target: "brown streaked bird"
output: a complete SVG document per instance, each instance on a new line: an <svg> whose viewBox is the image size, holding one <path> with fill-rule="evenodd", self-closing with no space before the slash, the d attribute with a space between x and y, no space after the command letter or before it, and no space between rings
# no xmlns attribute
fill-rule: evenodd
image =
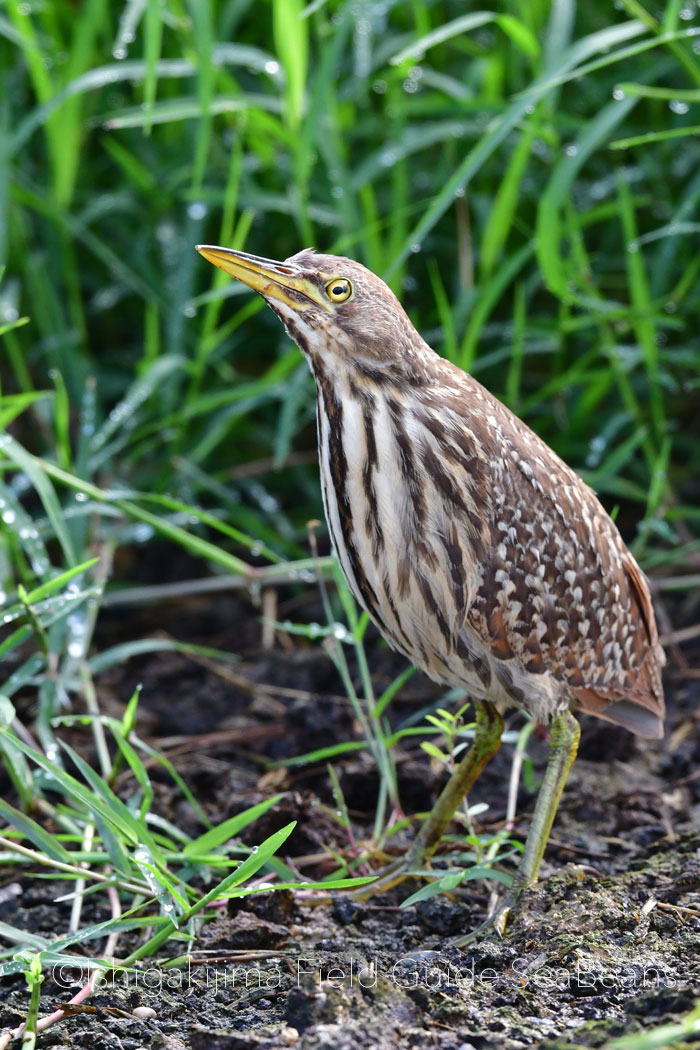
<svg viewBox="0 0 700 1050"><path fill-rule="evenodd" d="M396 297L379 277L353 260L304 250L282 262L216 246L197 246L203 257L260 293L305 355L316 383L320 468L326 517L336 553L351 590L390 644L439 683L464 689L476 704L476 726L473 744L452 775L403 862L399 877L429 859L464 795L499 746L503 723L500 712L513 704L550 728L550 755L514 887L500 910L505 914L522 890L535 883L565 780L578 748L579 725L571 711L579 710L648 738L662 737L664 709L661 669L664 663L647 582L612 521L589 487L529 428L473 378L434 352L415 330ZM398 881L396 871L372 888Z"/></svg>

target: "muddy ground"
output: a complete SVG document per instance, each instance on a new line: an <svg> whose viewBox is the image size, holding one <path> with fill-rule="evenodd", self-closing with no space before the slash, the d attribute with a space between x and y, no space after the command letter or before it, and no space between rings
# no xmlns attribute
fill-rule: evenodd
<svg viewBox="0 0 700 1050"><path fill-rule="evenodd" d="M490 889L483 881L401 910L398 905L415 884L359 904L338 893L330 906L307 906L288 891L237 900L201 930L189 969L162 971L153 966L133 976L108 978L86 1012L65 1020L40 1036L39 1047L84 1047L93 1050L236 1050L246 1048L441 1048L600 1047L613 1038L684 1017L700 992L700 683L691 647L670 650L667 735L663 743L650 743L591 719L584 719L581 750L566 789L542 870L542 880L502 939L494 933L463 949L450 946L449 938L473 928L485 917ZM305 878L320 878L334 868L327 850L349 851L347 836L328 812L335 807L325 765L284 770L276 762L359 734L331 661L317 644L279 635L272 650L262 650L259 613L239 597L219 596L104 613L98 645L160 632L242 654L235 668L168 653L148 655L99 678L100 704L109 714L119 714L137 682L144 684L138 732L169 756L215 822L280 791L283 799L245 833L250 844L259 841L293 819L299 822L282 855L294 860ZM0 882L0 921L47 934L65 928L70 905L53 903L66 887L4 870ZM358 752L334 762L360 843L369 832L377 779L368 757ZM406 813L428 809L441 783L440 776L415 740L399 752L399 786ZM504 818L513 747L504 745L473 791L470 802L487 802L482 829L496 829ZM193 834L201 831L189 806L154 766L158 811ZM27 996L23 978L12 978L0 987L0 1030L19 1024L26 1014ZM433 684L415 674L393 703L391 720L398 722L439 694ZM43 986L42 1013L69 999L79 989L78 974L55 974ZM383 689L403 664L375 639L369 650L377 690ZM299 609L299 597L282 595L279 617L312 618L317 609ZM524 839L534 796L521 787L516 835ZM546 756L546 740L533 738L528 748L540 776ZM137 1006L151 1007L155 1016L139 1019L130 1013ZM108 915L94 895L95 919ZM523 724L515 713L508 725Z"/></svg>

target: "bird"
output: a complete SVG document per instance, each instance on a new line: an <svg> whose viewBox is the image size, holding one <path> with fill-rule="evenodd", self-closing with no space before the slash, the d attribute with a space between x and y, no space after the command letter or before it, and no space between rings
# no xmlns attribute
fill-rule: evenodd
<svg viewBox="0 0 700 1050"><path fill-rule="evenodd" d="M202 257L257 292L278 316L310 366L316 389L319 460L324 510L334 550L352 592L390 646L442 685L463 689L473 702L476 718L472 746L457 765L398 868L400 877L428 863L460 802L500 745L504 711L515 706L549 729L549 755L522 855L510 892L489 921L504 923L511 909L537 881L545 848L580 736L577 710L648 739L662 738L665 707L661 670L664 664L648 583L618 530L590 487L532 430L473 377L434 351L417 332L396 296L378 275L354 260L305 249L281 262L214 245L197 245ZM397 881L395 869L376 881L380 889Z"/></svg>

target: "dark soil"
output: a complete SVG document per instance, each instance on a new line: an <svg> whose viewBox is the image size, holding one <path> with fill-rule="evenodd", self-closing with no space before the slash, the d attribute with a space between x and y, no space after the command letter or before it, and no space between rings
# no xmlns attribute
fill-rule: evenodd
<svg viewBox="0 0 700 1050"><path fill-rule="evenodd" d="M700 992L700 744L697 733L700 685L681 654L672 652L667 685L669 712L665 741L654 745L592 719L584 719L581 751L565 790L537 890L531 891L502 939L494 933L461 950L448 940L477 926L487 913L490 885L473 881L455 893L399 910L412 884L359 904L338 893L330 906L311 906L285 891L231 901L227 910L200 929L189 969L145 968L133 975L112 974L83 1010L40 1036L39 1048L70 1046L97 1050L278 1048L483 1048L603 1046L610 1038L683 1018ZM118 715L137 681L144 684L138 733L167 754L215 822L279 792L283 799L248 830L246 842L257 843L292 819L299 823L283 850L306 878L320 878L335 868L328 849L350 855L350 842L332 815L333 797L325 766L278 768L276 762L359 734L330 660L320 647L284 636L273 650L261 650L259 614L237 598L221 597L142 609L128 620L113 611L101 625L100 646L165 630L169 635L240 653L240 664L216 665L171 653L143 657L98 680L101 707ZM0 885L0 921L42 933L65 929L70 904L53 903L68 887L6 872ZM334 762L360 843L369 832L378 777L365 753L355 752ZM428 809L440 786L441 776L415 742L399 754L400 793L406 813ZM497 828L504 815L513 747L504 745L475 788L469 802L487 801L484 828ZM158 811L193 834L201 831L194 814L160 768L153 766ZM0 988L0 1030L20 1024L27 1012L24 979L14 978ZM438 695L435 685L415 674L393 704L396 722ZM41 1012L49 1012L72 997L85 979L73 972L46 978ZM371 661L378 691L402 668L402 661L377 642L371 644ZM534 796L521 788L516 835L524 839ZM529 748L538 777L546 760L547 741L534 738ZM90 921L108 917L104 902L92 895ZM134 1017L136 1007L152 1007L154 1017ZM522 718L514 713L507 724L517 728ZM172 955L186 949L175 941Z"/></svg>

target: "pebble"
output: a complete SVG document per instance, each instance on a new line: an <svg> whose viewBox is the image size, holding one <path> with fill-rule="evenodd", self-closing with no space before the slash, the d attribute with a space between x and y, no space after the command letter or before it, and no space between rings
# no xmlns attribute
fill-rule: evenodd
<svg viewBox="0 0 700 1050"><path fill-rule="evenodd" d="M144 1020L149 1019L155 1019L157 1015L156 1011L150 1007L144 1006L140 1006L133 1009L132 1013L134 1017Z"/></svg>

